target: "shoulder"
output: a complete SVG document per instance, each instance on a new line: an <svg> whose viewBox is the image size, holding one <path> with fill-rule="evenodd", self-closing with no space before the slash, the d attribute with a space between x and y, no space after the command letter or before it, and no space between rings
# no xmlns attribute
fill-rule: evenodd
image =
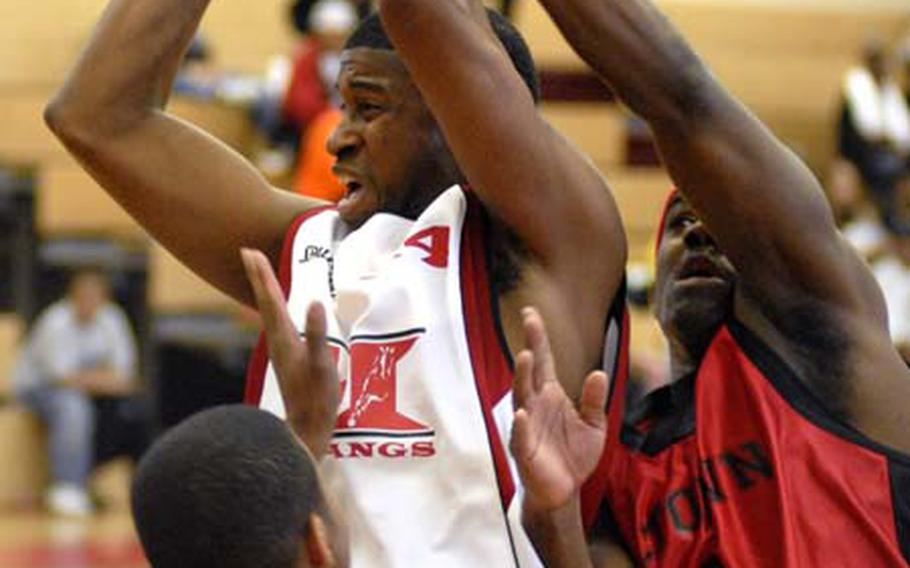
<svg viewBox="0 0 910 568"><path fill-rule="evenodd" d="M68 302L62 300L54 303L47 307L39 316L35 324L35 330L39 332L59 330L68 326L72 323L74 317L72 309Z"/></svg>
<svg viewBox="0 0 910 568"><path fill-rule="evenodd" d="M121 329L129 326L129 320L124 310L118 305L112 302L108 302L99 309L98 320L101 324L106 326Z"/></svg>

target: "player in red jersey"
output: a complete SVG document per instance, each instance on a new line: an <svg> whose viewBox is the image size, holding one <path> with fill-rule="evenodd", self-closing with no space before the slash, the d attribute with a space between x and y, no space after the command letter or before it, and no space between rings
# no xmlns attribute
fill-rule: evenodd
<svg viewBox="0 0 910 568"><path fill-rule="evenodd" d="M633 561L644 566L905 566L910 550L910 374L889 341L883 297L866 266L839 235L822 190L810 171L734 98L722 88L678 33L648 0L541 0L575 50L612 86L622 101L650 123L664 160L681 193L670 198L661 229L655 294L657 316L670 344L673 384L641 397L630 396L624 379L611 386L606 457L607 498L601 512L601 536L622 544ZM604 562L598 545L595 563Z"/></svg>

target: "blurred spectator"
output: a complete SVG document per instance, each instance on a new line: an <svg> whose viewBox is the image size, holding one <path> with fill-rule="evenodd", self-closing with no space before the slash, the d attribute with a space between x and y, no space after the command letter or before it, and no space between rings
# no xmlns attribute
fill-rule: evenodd
<svg viewBox="0 0 910 568"><path fill-rule="evenodd" d="M340 66L340 55L345 41L358 22L358 14L353 4L347 0L298 0L292 7L291 14L294 26L302 36L289 61L281 57L273 62L266 95L257 112L262 117L273 117L260 122L273 149L262 156L260 166L270 177L279 177L282 169L296 162L297 168L305 167L307 176L311 178L318 167L317 180L333 180L326 166L328 155L323 147L327 138L324 124L338 118L333 114L339 103L334 86ZM310 137L309 132L314 124L320 124L324 127ZM340 187L329 188L329 193L339 193ZM275 98L275 88L280 90L280 95ZM326 188L319 186L316 191L324 192ZM295 186L299 191L301 183L295 182ZM326 112L331 113L326 117L320 116Z"/></svg>
<svg viewBox="0 0 910 568"><path fill-rule="evenodd" d="M889 316L889 329L892 339L906 362L910 363L910 225L902 229L892 232L890 242L890 252L873 265L874 274L884 294Z"/></svg>
<svg viewBox="0 0 910 568"><path fill-rule="evenodd" d="M899 178L906 174L908 159L910 155L910 111L901 90L889 70L888 59L884 45L879 39L867 41L864 48L862 65L851 69L846 75L843 88L844 104L840 123L839 148L841 155L855 164L881 212L885 223L891 223L891 205L894 185Z"/></svg>
<svg viewBox="0 0 910 568"><path fill-rule="evenodd" d="M838 225L843 235L864 259L871 262L882 252L887 243L887 234L881 222L877 209L864 192L858 171L853 164L845 160L836 160L831 169L827 185L829 197Z"/></svg>
<svg viewBox="0 0 910 568"><path fill-rule="evenodd" d="M333 103L337 104L337 96L334 92L334 85L340 69L340 55L345 41L357 22L357 15L352 5L346 0L320 0L313 5L309 15L308 32L295 49L292 59L292 70L290 80L282 103L283 117L302 133L316 116Z"/></svg>
<svg viewBox="0 0 910 568"><path fill-rule="evenodd" d="M330 169L336 159L327 151L326 144L329 137L341 120L341 112L334 107L330 107L315 117L304 136L299 153L293 184L294 191L301 194L333 202L339 201L345 194L345 188Z"/></svg>
<svg viewBox="0 0 910 568"><path fill-rule="evenodd" d="M52 482L46 497L48 507L53 513L80 516L90 514L93 508L86 490L94 455L94 435L96 424L94 397L124 395L133 390L135 384L136 350L134 336L123 310L110 301L108 281L102 273L90 270L82 270L73 275L65 298L53 304L39 315L13 371L12 386L17 398L34 411L47 426Z"/></svg>
<svg viewBox="0 0 910 568"><path fill-rule="evenodd" d="M197 34L185 55L173 86L174 91L183 94L205 98L213 97L217 92L221 79L221 73L213 65L212 52L207 42L201 35Z"/></svg>
<svg viewBox="0 0 910 568"><path fill-rule="evenodd" d="M295 54L294 68L284 102L284 116L299 128L301 135L294 182L294 190L301 194L333 201L339 200L344 195L344 188L330 170L334 160L325 147L328 138L342 118L338 108L340 102L334 86L340 67L340 55L345 42L357 23L357 15L351 3L346 0L320 0L312 6L309 21L310 36L298 48ZM317 96L316 87L319 87L318 100L321 104L316 113L311 112L317 108ZM318 70L318 81L313 74Z"/></svg>
<svg viewBox="0 0 910 568"><path fill-rule="evenodd" d="M903 42L898 54L898 59L902 83L902 87L908 107L910 107L910 35L908 35Z"/></svg>

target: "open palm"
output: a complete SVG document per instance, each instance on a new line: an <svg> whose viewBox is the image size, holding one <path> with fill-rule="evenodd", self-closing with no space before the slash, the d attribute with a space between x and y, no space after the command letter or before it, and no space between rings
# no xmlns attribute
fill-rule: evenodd
<svg viewBox="0 0 910 568"><path fill-rule="evenodd" d="M600 458L606 435L606 419L604 411L607 392L607 376L601 371L592 372L585 380L578 409L571 401L557 379L551 350L542 319L534 308L527 308L522 312L526 347L517 357L514 388L515 412L511 443L511 450L516 461L525 490L525 502L546 510L559 508L575 496L584 482L593 472Z"/></svg>
<svg viewBox="0 0 910 568"><path fill-rule="evenodd" d="M336 367L327 342L327 326L325 308L318 301L309 306L306 315L302 339L287 310L286 300L268 259L259 251L245 249L240 252L263 322L269 355L279 384L288 424L315 456L321 457L327 452L333 429L339 401L339 381Z"/></svg>

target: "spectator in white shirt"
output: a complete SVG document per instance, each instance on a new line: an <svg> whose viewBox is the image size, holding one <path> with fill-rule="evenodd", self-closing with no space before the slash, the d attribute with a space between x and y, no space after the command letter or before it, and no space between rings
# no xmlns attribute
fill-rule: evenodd
<svg viewBox="0 0 910 568"><path fill-rule="evenodd" d="M846 75L843 87L844 109L841 119L839 138L839 153L856 165L881 211L886 224L891 222L891 201L896 181L907 174L907 160L910 155L910 109L898 83L890 71L888 56L883 43L876 39L868 42L864 49L863 64L852 69Z"/></svg>
<svg viewBox="0 0 910 568"><path fill-rule="evenodd" d="M874 264L873 271L875 276L884 293L889 315L889 329L892 339L904 359L910 364L910 226L902 228L899 232L892 233L891 240L891 252Z"/></svg>
<svg viewBox="0 0 910 568"><path fill-rule="evenodd" d="M38 318L28 337L13 372L12 385L17 397L37 414L47 427L52 484L47 494L47 505L53 513L82 516L91 514L92 506L86 489L93 458L93 439L95 420L92 396L125 394L133 388L135 374L136 348L133 332L123 311L109 300L109 283L102 273L83 269L71 278L66 297L48 307Z"/></svg>

